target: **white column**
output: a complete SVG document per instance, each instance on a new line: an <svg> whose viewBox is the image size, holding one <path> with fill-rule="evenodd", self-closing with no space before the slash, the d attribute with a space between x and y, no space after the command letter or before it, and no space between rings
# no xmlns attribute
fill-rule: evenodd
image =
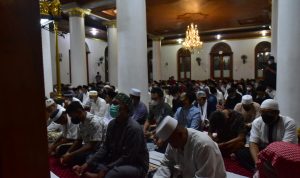
<svg viewBox="0 0 300 178"><path fill-rule="evenodd" d="M154 81L158 81L161 80L162 76L161 71L161 43L162 37L152 37L153 43L152 41L153 51L153 63L152 61L153 69L153 79Z"/></svg>
<svg viewBox="0 0 300 178"><path fill-rule="evenodd" d="M45 96L49 98L50 97L49 93L53 91L53 82L52 73L51 54L51 45L50 36L50 32L44 29L41 29L42 39L42 44L43 62L43 66L44 82Z"/></svg>
<svg viewBox="0 0 300 178"><path fill-rule="evenodd" d="M300 1L296 0L282 0L278 2L278 43L278 49L277 53L278 57L277 64L277 99L279 103L280 110L283 115L287 115L293 118L296 122L298 127L300 127L300 111L299 107L300 95L300 80L299 76L300 56L299 44L300 38L300 23L296 23L299 21L300 13L299 9L300 5Z"/></svg>
<svg viewBox="0 0 300 178"><path fill-rule="evenodd" d="M271 39L272 37L271 43L272 41L271 46L271 55L274 56L276 61L277 61L277 46L278 30L278 0L272 0L272 16L271 21L272 23L271 28L272 26L271 33Z"/></svg>
<svg viewBox="0 0 300 178"><path fill-rule="evenodd" d="M146 11L145 0L117 0L117 11L118 9L117 17L118 29L117 27L118 37L118 57L119 61L118 66L118 87L119 91L129 94L131 88L139 88L142 92L141 100L147 105L149 96L148 93L147 51L147 45L146 22Z"/></svg>
<svg viewBox="0 0 300 178"><path fill-rule="evenodd" d="M104 23L107 27L108 45L108 64L109 76L109 80L110 84L116 86L114 87L118 87L118 50L117 41L118 43L117 34L117 30L116 21L110 21L105 23Z"/></svg>
<svg viewBox="0 0 300 178"><path fill-rule="evenodd" d="M87 83L87 68L86 59L85 38L85 33L84 18L84 14L89 12L86 10L78 8L74 8L69 11L70 40L71 60L71 80L72 78L71 84L76 87L76 86L81 85L86 85Z"/></svg>

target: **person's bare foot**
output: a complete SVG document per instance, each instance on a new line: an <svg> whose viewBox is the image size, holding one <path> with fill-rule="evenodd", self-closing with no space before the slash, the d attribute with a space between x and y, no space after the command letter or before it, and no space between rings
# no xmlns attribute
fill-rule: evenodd
<svg viewBox="0 0 300 178"><path fill-rule="evenodd" d="M85 172L87 173L84 173L83 178L97 178L98 176L98 174L89 172Z"/></svg>

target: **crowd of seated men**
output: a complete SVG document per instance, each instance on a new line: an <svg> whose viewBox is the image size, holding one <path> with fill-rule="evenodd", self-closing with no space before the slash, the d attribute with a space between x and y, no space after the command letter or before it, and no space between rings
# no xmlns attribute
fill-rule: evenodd
<svg viewBox="0 0 300 178"><path fill-rule="evenodd" d="M77 175L87 177L131 177L145 177L148 173L148 166L149 156L146 142L154 142L156 151L166 153L161 166L151 177L168 177L175 175L185 177L227 177L222 157L226 156L238 160L243 167L255 172L258 159L258 153L274 141L281 141L295 144L298 142L296 124L292 118L280 115L280 109L276 100L276 92L274 88L265 85L264 81L247 80L223 81L208 80L204 81L175 81L172 76L168 81L155 81L149 84L149 94L151 101L145 104L141 100L142 92L138 89L133 88L125 93L119 92L112 85L99 83L94 85L73 87L64 86L62 98L57 98L55 92L51 93L50 98L45 100L46 106L46 117L48 125L49 154L60 158L61 166L70 166Z"/></svg>

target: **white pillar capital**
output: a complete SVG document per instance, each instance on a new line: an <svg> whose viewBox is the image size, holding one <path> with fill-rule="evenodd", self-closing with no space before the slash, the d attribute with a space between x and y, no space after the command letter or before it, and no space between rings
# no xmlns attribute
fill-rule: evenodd
<svg viewBox="0 0 300 178"><path fill-rule="evenodd" d="M102 23L104 25L108 28L117 28L117 24L116 20L112 20L110 21L106 21Z"/></svg>
<svg viewBox="0 0 300 178"><path fill-rule="evenodd" d="M84 9L76 7L77 8L68 9L67 11L70 17L75 17L73 16L78 17L82 17L83 19L84 15L89 15L91 11L90 9Z"/></svg>
<svg viewBox="0 0 300 178"><path fill-rule="evenodd" d="M162 36L161 36L149 35L149 38L154 41L161 41L165 38Z"/></svg>

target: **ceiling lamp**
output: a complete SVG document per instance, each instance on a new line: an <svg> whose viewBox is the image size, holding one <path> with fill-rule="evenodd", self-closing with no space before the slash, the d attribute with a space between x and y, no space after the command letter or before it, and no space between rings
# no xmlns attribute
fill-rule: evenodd
<svg viewBox="0 0 300 178"><path fill-rule="evenodd" d="M185 41L184 39L183 46L183 47L187 49L192 53L194 53L195 49L199 49L202 48L204 42L200 41L200 37L198 31L197 25L195 25L192 23L191 25L187 27Z"/></svg>

